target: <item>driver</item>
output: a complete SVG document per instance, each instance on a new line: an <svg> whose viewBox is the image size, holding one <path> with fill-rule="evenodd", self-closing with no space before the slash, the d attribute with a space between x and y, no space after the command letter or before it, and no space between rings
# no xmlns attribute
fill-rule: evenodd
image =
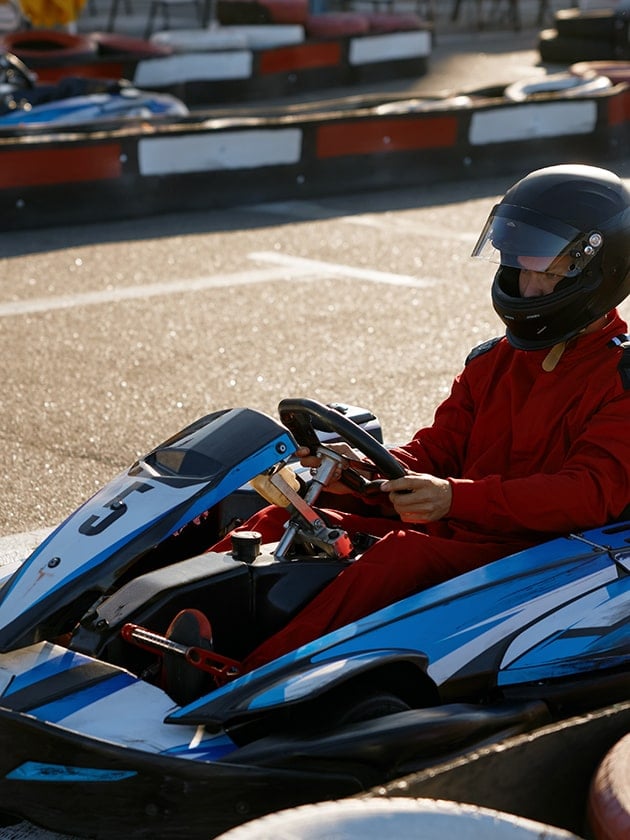
<svg viewBox="0 0 630 840"><path fill-rule="evenodd" d="M384 482L377 497L359 501L341 480L328 487L326 523L342 527L351 535L368 533L378 539L355 562L347 567L281 630L261 644L243 661L242 672L249 671L318 637L418 591L512 553L568 532L601 526L621 516L630 501L630 344L626 336L627 326L615 308L630 292L630 194L618 176L602 168L564 164L534 171L515 184L491 212L471 255L499 263L492 285L492 303L507 332L473 349L429 427L420 429L409 443L390 451L408 469L405 477ZM285 508L269 507L256 514L237 530L260 531L264 542L279 540L287 517ZM297 452L305 466L316 467L318 460L303 449ZM211 550L230 550L230 534ZM358 458L347 445L338 444L336 449Z"/></svg>

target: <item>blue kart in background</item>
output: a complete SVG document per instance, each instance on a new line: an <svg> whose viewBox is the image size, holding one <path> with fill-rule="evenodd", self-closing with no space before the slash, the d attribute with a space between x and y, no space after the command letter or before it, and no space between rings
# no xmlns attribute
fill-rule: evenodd
<svg viewBox="0 0 630 840"><path fill-rule="evenodd" d="M106 121L144 120L164 117L189 115L189 110L183 102L169 94L140 90L124 79L99 79L75 77L65 78L54 84L38 83L36 75L16 56L10 53L0 53L0 129L25 127L30 129L40 126L74 126Z"/></svg>
<svg viewBox="0 0 630 840"><path fill-rule="evenodd" d="M343 439L362 452L384 478L402 475L402 467L383 445L379 420L369 411L345 405L326 406L309 399L288 399L279 403L279 420L246 407L215 412L179 432L132 465L71 515L17 568L0 589L0 809L50 829L97 838L208 838L260 815L304 803L355 795L466 752L630 696L630 520L564 537L505 558L414 595L325 636L243 676L238 675L238 661L292 617L363 550L325 522L316 503L335 469L337 454L325 444ZM260 545L248 534L225 553L206 552L207 547L270 500L286 505L290 523L278 545ZM170 621L181 608L198 608L212 618L215 652L172 643L164 636ZM207 685L191 696L172 698L162 686L163 657L176 656L209 677ZM321 465L313 475L294 460L299 445L320 453Z"/></svg>

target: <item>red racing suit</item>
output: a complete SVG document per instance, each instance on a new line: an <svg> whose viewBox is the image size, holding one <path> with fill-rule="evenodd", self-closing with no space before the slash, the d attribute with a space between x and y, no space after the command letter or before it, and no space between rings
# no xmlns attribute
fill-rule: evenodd
<svg viewBox="0 0 630 840"><path fill-rule="evenodd" d="M404 524L398 519L325 511L329 523L341 525L351 535L362 531L382 538L327 586L283 628L246 658L243 670L249 670L341 626L417 591L516 551L570 531L600 526L618 517L630 501L630 350L624 355L622 343L627 326L613 310L604 328L570 341L554 370L546 372L541 365L549 351L518 351L501 337L472 350L447 399L437 408L432 426L419 430L409 444L390 450L411 472L432 474L449 480L452 488L452 505L447 518L418 526ZM288 513L282 508L265 508L241 527L262 532L264 542L279 539ZM228 537L213 550L230 550Z"/></svg>

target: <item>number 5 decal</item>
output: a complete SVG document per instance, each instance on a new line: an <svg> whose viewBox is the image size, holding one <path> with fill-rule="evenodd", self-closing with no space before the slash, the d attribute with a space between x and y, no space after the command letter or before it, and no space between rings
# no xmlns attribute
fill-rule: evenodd
<svg viewBox="0 0 630 840"><path fill-rule="evenodd" d="M133 484L110 501L105 503L102 507L111 509L111 513L103 518L93 515L80 525L79 532L84 535L89 536L100 534L122 516L128 509L127 505L123 500L130 494L135 491L143 493L153 489L152 485L141 482L134 482Z"/></svg>

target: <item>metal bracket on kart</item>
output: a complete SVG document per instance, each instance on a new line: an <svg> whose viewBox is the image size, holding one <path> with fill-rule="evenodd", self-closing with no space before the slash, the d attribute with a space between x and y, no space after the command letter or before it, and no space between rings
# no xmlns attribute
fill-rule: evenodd
<svg viewBox="0 0 630 840"><path fill-rule="evenodd" d="M283 469L273 471L267 478L293 512L287 523L285 531L274 552L275 560L285 560L292 545L298 537L321 549L327 554L338 559L346 559L352 555L354 547L346 532L337 528L329 528L313 506L321 493L334 477L336 468L342 461L342 456L327 448L318 446L316 451L321 460L321 464L317 469L312 471L312 477L306 488L303 497L285 478ZM259 493L263 491L258 484Z"/></svg>
<svg viewBox="0 0 630 840"><path fill-rule="evenodd" d="M270 475L270 481L288 501L294 511L274 553L277 560L285 560L292 545L298 537L315 545L337 559L348 559L354 551L354 547L347 533L337 528L328 528L313 507L322 491L333 479L339 465L347 466L347 458L322 445L314 427L328 429L340 439L355 447L370 460L366 464L360 462L360 467L389 478L398 478L405 474L404 468L380 442L335 407L327 406L309 399L284 399L279 405L280 418L300 446L309 448L312 454L317 455L322 464L315 470L303 497L285 481L280 470ZM377 483L368 480L354 469L344 469L342 473L352 488L367 493L372 492Z"/></svg>
<svg viewBox="0 0 630 840"><path fill-rule="evenodd" d="M124 640L138 647L162 657L166 654L174 654L182 657L191 665L212 675L218 688L241 674L241 663L235 660L217 653L197 646L188 646L174 641L133 623L127 623L121 628L120 635Z"/></svg>

